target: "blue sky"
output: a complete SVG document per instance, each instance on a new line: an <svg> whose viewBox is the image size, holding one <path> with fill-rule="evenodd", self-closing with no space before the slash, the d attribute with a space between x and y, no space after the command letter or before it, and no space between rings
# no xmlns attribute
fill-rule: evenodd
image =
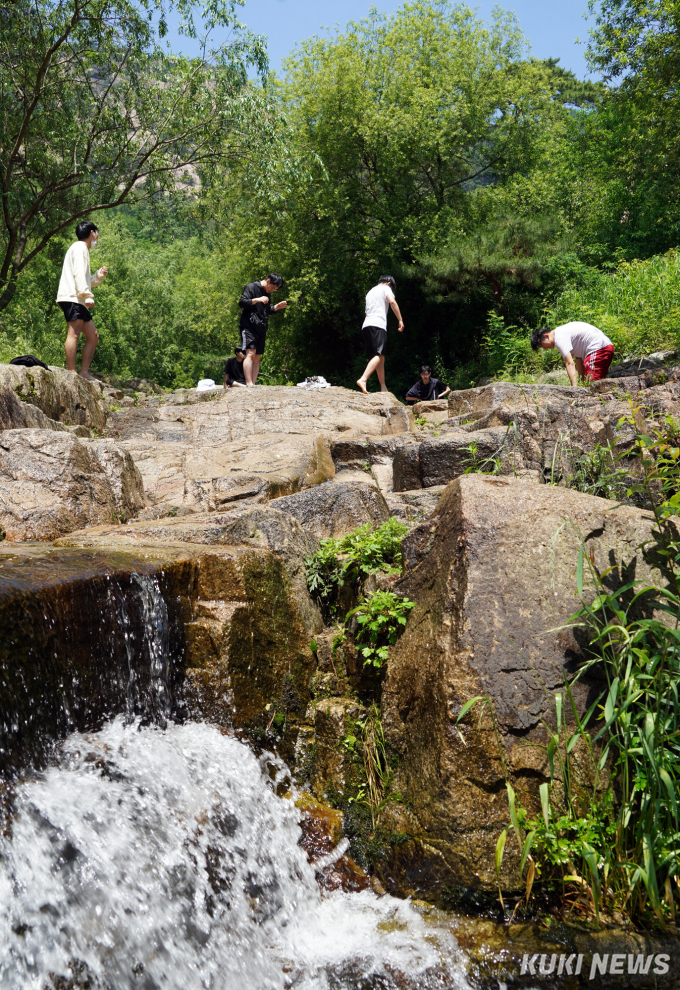
<svg viewBox="0 0 680 990"><path fill-rule="evenodd" d="M245 6L239 9L239 19L252 30L267 37L271 65L278 73L281 61L299 41L315 34L323 34L337 25L343 27L349 21L364 18L372 5L371 0L247 0ZM516 0L500 5L516 12L521 27L532 47L532 55L541 58L554 57L560 59L560 64L583 78L587 75L584 51L586 45L575 43L578 37L583 43L588 38L588 23L584 16L588 0ZM197 46L191 40L172 33L169 40L173 49L188 55L197 54ZM478 4L470 3L483 19L489 19L494 2L484 2ZM378 9L389 13L397 9L400 3L389 0L373 1Z"/></svg>

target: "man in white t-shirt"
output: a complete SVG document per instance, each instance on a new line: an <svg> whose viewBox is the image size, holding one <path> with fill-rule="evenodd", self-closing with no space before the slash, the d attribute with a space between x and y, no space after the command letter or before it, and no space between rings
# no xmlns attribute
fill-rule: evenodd
<svg viewBox="0 0 680 990"><path fill-rule="evenodd" d="M366 387L368 378L375 370L383 393L387 390L384 373L387 330L387 312L390 305L398 320L398 331L403 332L404 325L394 293L396 282L392 276L380 276L379 283L368 292L366 297L365 318L362 329L366 353L369 360L363 375L356 381L363 394L369 394Z"/></svg>
<svg viewBox="0 0 680 990"><path fill-rule="evenodd" d="M540 328L532 332L531 342L532 350L557 348L562 355L571 384L576 386L579 378L595 381L606 378L614 355L614 347L611 341L600 329L586 322L574 321L550 330L546 328Z"/></svg>

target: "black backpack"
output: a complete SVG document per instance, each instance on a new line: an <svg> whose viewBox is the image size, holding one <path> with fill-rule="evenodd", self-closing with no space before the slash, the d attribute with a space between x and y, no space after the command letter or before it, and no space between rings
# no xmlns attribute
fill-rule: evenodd
<svg viewBox="0 0 680 990"><path fill-rule="evenodd" d="M49 370L48 366L43 362L31 355L27 355L23 356L17 357L9 361L10 365L15 365L29 367L35 367L37 366Z"/></svg>

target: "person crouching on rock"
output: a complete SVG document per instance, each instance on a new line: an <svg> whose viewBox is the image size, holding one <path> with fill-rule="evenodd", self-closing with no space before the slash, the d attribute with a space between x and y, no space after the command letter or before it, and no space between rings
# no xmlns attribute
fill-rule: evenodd
<svg viewBox="0 0 680 990"><path fill-rule="evenodd" d="M398 320L398 331L403 333L404 325L394 293L396 283L394 277L386 275L380 277L378 284L369 291L366 297L365 318L362 329L366 353L369 360L363 375L356 381L363 394L368 394L366 386L368 378L375 370L383 393L387 391L384 372L387 330L387 312L390 305Z"/></svg>
<svg viewBox="0 0 680 990"><path fill-rule="evenodd" d="M86 341L83 347L80 373L83 378L90 379L89 368L99 337L90 311L95 305L92 289L101 283L108 273L106 265L97 271L93 278L90 273L90 251L97 245L99 236L97 226L89 221L82 221L77 225L75 230L77 241L70 246L64 260L56 301L64 313L68 328L65 350L67 369L75 374L77 349L79 336L83 333Z"/></svg>
<svg viewBox="0 0 680 990"><path fill-rule="evenodd" d="M225 389L229 387L246 387L243 365L245 356L245 350L241 345L237 345L234 349L234 356L230 358L225 362L224 371L224 380L223 384Z"/></svg>
<svg viewBox="0 0 680 990"><path fill-rule="evenodd" d="M437 379L432 377L430 365L423 365L420 370L420 379L406 394L406 402L431 401L442 397L446 395L450 392L450 387L441 382Z"/></svg>
<svg viewBox="0 0 680 990"><path fill-rule="evenodd" d="M579 378L594 381L605 379L614 356L614 347L610 339L598 328L585 322L574 321L550 330L544 327L534 330L531 337L531 347L535 352L538 348L547 349L557 348L563 358L568 376L572 385L577 385Z"/></svg>
<svg viewBox="0 0 680 990"><path fill-rule="evenodd" d="M271 294L280 289L284 281L280 275L272 273L267 278L249 283L245 286L239 301L241 314L239 326L246 355L244 361L245 384L249 387L256 384L261 360L265 347L269 315L287 308L287 301L282 301L275 305L271 306Z"/></svg>

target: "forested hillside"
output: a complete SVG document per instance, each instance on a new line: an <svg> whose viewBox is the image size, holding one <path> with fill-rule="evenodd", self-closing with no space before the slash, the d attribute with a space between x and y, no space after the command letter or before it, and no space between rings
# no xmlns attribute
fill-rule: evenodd
<svg viewBox="0 0 680 990"><path fill-rule="evenodd" d="M17 207L17 219L4 217L5 258L20 258L3 269L0 359L29 351L52 363L63 363L64 319L54 302L62 258L78 216L94 218L102 233L92 266L109 265L109 278L96 292L95 320L101 335L93 370L150 377L167 386L190 385L203 375L219 379L221 362L237 340L238 296L246 281L281 271L288 311L273 318L261 381L284 383L318 372L337 384L352 384L365 363L360 333L364 294L385 271L394 274L407 331L389 335L388 385L398 393L412 383L420 362L430 362L439 376L461 387L505 367L536 372L555 356L533 357L525 344L531 327L580 317L597 323L613 338L619 356L679 343L680 285L675 248L680 237L677 106L672 64L680 46L671 7L613 0L602 2L589 49L591 64L605 82L583 83L553 61L536 61L512 14L500 11L486 24L463 4L417 0L390 16L377 14L330 37L308 39L290 54L280 79L267 72L260 40L248 35L203 63L162 59L157 43L138 24L133 41L146 78L119 95L115 133L100 160L83 164L69 180L54 175L54 161L20 169L3 160L6 194ZM144 163L128 140L126 166L115 154L135 100L142 99L147 128L170 120L152 102L154 71L166 73L163 93L177 86L185 103L166 144ZM5 129L22 115L3 89ZM51 189L50 214L36 189L40 181ZM127 189L120 169L124 166L138 176ZM35 146L50 137L33 122ZM65 77L63 99L76 99ZM113 31L107 55L118 58ZM117 3L100 3L113 19ZM233 13L228 2L220 14L226 22Z"/></svg>

